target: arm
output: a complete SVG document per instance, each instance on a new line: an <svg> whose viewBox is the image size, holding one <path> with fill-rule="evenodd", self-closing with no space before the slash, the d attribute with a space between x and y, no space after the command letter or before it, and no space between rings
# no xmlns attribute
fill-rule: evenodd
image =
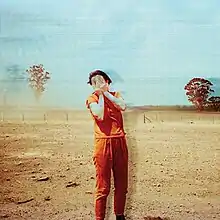
<svg viewBox="0 0 220 220"><path fill-rule="evenodd" d="M104 92L105 97L109 99L119 110L124 111L126 110L126 105L124 101L121 97L116 97L112 95L112 94L107 91Z"/></svg>
<svg viewBox="0 0 220 220"><path fill-rule="evenodd" d="M94 102L89 104L90 110L93 116L99 120L103 120L104 116L104 98L102 94L100 94L99 97L98 103Z"/></svg>

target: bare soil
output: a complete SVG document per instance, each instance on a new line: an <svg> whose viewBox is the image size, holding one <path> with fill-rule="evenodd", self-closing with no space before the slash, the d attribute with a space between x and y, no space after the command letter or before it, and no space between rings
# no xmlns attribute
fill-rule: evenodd
<svg viewBox="0 0 220 220"><path fill-rule="evenodd" d="M93 146L93 124L88 112L52 110L34 110L4 111L0 125L0 212L0 219L17 220L31 219L36 220L90 220L94 219L94 202L95 170L92 162ZM136 220L136 219L203 220L220 219L220 114L206 114L178 111L155 111L145 112L147 119L144 124L144 111L135 109L124 114L124 118L129 150L129 190L126 208L127 219ZM113 190L109 197L106 219L114 219L112 208L113 196Z"/></svg>

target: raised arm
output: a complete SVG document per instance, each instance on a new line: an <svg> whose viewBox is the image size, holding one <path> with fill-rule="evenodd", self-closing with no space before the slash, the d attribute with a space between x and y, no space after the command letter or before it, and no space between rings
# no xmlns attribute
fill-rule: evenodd
<svg viewBox="0 0 220 220"><path fill-rule="evenodd" d="M104 96L109 99L119 110L124 111L126 110L126 105L122 97L121 96L117 97L116 97L109 92L107 91L106 91L102 94L106 95Z"/></svg>
<svg viewBox="0 0 220 220"><path fill-rule="evenodd" d="M99 120L103 120L104 118L104 99L103 94L100 94L99 97L98 103L94 102L90 103L89 106L91 113L95 118Z"/></svg>

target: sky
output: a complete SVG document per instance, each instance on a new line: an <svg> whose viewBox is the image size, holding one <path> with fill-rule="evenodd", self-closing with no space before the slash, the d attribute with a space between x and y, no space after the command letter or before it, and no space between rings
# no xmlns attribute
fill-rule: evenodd
<svg viewBox="0 0 220 220"><path fill-rule="evenodd" d="M140 79L146 80L156 78L161 82L168 77L177 78L185 82L194 76L211 77L220 77L220 0L186 0L182 1L170 0L122 0L118 1L84 0L65 0L61 1L43 0L0 0L0 79L5 77L7 67L11 65L18 65L24 69L36 63L43 63L46 69L52 73L51 83L68 82L73 86L83 88L88 92L86 83L89 72L95 69L103 69L114 75L120 75L121 79L130 80L138 85Z"/></svg>

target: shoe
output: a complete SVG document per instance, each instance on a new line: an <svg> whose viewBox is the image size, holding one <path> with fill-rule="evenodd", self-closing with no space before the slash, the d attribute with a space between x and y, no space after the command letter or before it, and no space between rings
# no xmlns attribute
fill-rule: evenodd
<svg viewBox="0 0 220 220"><path fill-rule="evenodd" d="M124 215L116 215L116 220L126 220Z"/></svg>

